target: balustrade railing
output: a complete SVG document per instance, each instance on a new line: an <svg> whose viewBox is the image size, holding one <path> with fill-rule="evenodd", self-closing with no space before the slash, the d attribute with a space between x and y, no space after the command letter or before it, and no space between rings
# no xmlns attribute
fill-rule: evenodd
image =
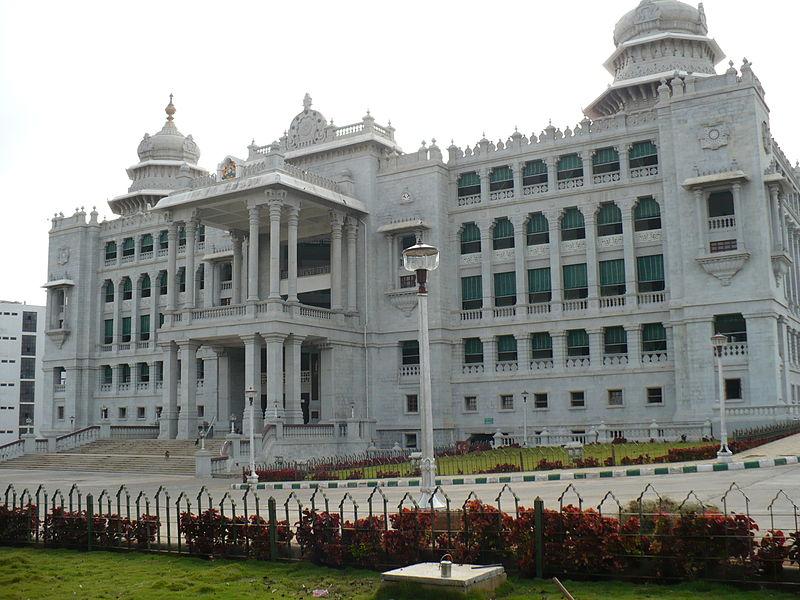
<svg viewBox="0 0 800 600"><path fill-rule="evenodd" d="M611 354L603 356L603 366L623 366L628 365L629 360L627 354Z"/></svg>
<svg viewBox="0 0 800 600"><path fill-rule="evenodd" d="M566 300L562 302L562 309L564 312L581 311L588 309L588 299L576 299L574 300Z"/></svg>
<svg viewBox="0 0 800 600"><path fill-rule="evenodd" d="M112 384L110 383L101 383L99 386L99 391L102 392L111 392L112 388Z"/></svg>
<svg viewBox="0 0 800 600"><path fill-rule="evenodd" d="M484 365L480 363L466 363L462 365L462 374L469 374L467 375L476 374L480 374L484 373Z"/></svg>
<svg viewBox="0 0 800 600"><path fill-rule="evenodd" d="M589 357L568 357L565 362L565 368L586 368L590 366L591 362Z"/></svg>
<svg viewBox="0 0 800 600"><path fill-rule="evenodd" d="M489 194L489 198L491 201L507 199L512 199L514 196L514 192L513 188L511 189L507 189L492 191Z"/></svg>
<svg viewBox="0 0 800 600"><path fill-rule="evenodd" d="M139 258L140 261L144 261L151 260L153 257L153 251L147 251L149 252L144 252L140 253Z"/></svg>
<svg viewBox="0 0 800 600"><path fill-rule="evenodd" d="M336 428L335 424L288 424L283 426L283 438L332 438L336 437Z"/></svg>
<svg viewBox="0 0 800 600"><path fill-rule="evenodd" d="M519 370L518 362L515 360L511 361L498 361L495 366L495 372L515 372Z"/></svg>
<svg viewBox="0 0 800 600"><path fill-rule="evenodd" d="M54 393L58 394L62 394L65 392L66 386L65 384L55 384L54 387Z"/></svg>
<svg viewBox="0 0 800 600"><path fill-rule="evenodd" d="M0 462L9 460L20 457L24 454L24 440L15 440L0 446Z"/></svg>
<svg viewBox="0 0 800 600"><path fill-rule="evenodd" d="M411 365L401 365L399 368L399 373L400 377L419 376L420 374L420 366L417 364L413 364Z"/></svg>
<svg viewBox="0 0 800 600"><path fill-rule="evenodd" d="M747 342L736 342L724 344L721 349L721 355L724 357L740 357L748 355L748 347Z"/></svg>
<svg viewBox="0 0 800 600"><path fill-rule="evenodd" d="M471 309L460 311L460 321L471 321L478 320L482 319L482 309Z"/></svg>
<svg viewBox="0 0 800 600"><path fill-rule="evenodd" d="M128 382L120 382L117 387L118 391L129 391L130 389L130 383Z"/></svg>
<svg viewBox="0 0 800 600"><path fill-rule="evenodd" d="M150 345L150 341L140 341L136 342L136 349L138 350L145 349L149 349Z"/></svg>
<svg viewBox="0 0 800 600"><path fill-rule="evenodd" d="M530 370L545 370L553 368L554 364L552 359L535 359L530 361Z"/></svg>
<svg viewBox="0 0 800 600"><path fill-rule="evenodd" d="M523 187L522 192L523 196L537 195L548 191L548 183L540 183L538 184L529 185Z"/></svg>
<svg viewBox="0 0 800 600"><path fill-rule="evenodd" d="M232 281L222 281L220 285L220 289L223 291L230 290L232 290Z"/></svg>
<svg viewBox="0 0 800 600"><path fill-rule="evenodd" d="M551 304L548 302L544 302L540 303L536 303L527 305L527 315L545 315L550 314L551 310Z"/></svg>
<svg viewBox="0 0 800 600"><path fill-rule="evenodd" d="M477 204L481 203L481 197L480 193L475 195L463 196L459 196L457 199L457 206L465 206Z"/></svg>
<svg viewBox="0 0 800 600"><path fill-rule="evenodd" d="M644 352L641 357L641 362L644 364L651 364L664 363L668 362L668 356L666 351L661 351L657 352Z"/></svg>
<svg viewBox="0 0 800 600"><path fill-rule="evenodd" d="M111 344L101 344L99 347L100 352L111 352L113 348Z"/></svg>
<svg viewBox="0 0 800 600"><path fill-rule="evenodd" d="M159 429L159 425L110 425L110 434L112 439L158 439Z"/></svg>
<svg viewBox="0 0 800 600"><path fill-rule="evenodd" d="M100 426L94 425L77 430L57 437L55 447L55 452L61 452L75 448L95 441L99 438Z"/></svg>
<svg viewBox="0 0 800 600"><path fill-rule="evenodd" d="M502 318L511 317L515 316L516 312L516 306L508 306L504 307L494 307L493 312L495 318Z"/></svg>
<svg viewBox="0 0 800 600"><path fill-rule="evenodd" d="M149 390L150 386L150 382L137 382L136 385L136 391L145 391Z"/></svg>
<svg viewBox="0 0 800 600"><path fill-rule="evenodd" d="M638 293L637 296L639 305L650 304L656 304L665 302L666 298L666 291L658 291L656 292L652 292Z"/></svg>
<svg viewBox="0 0 800 600"><path fill-rule="evenodd" d="M650 165L652 166L647 166L632 168L630 171L630 178L633 179L643 178L658 175L659 171L658 165Z"/></svg>
<svg viewBox="0 0 800 600"><path fill-rule="evenodd" d="M584 178L582 177L578 177L567 179L557 181L557 190L563 190L581 188L584 186Z"/></svg>
<svg viewBox="0 0 800 600"><path fill-rule="evenodd" d="M608 308L625 307L625 295L619 295L617 296L601 296L599 299L600 308Z"/></svg>
<svg viewBox="0 0 800 600"><path fill-rule="evenodd" d="M594 184L602 184L620 181L620 173L617 171L606 173L593 175L593 180Z"/></svg>
<svg viewBox="0 0 800 600"><path fill-rule="evenodd" d="M223 306L191 310L192 320L199 320L241 316L245 314L247 308L243 305L229 305Z"/></svg>
<svg viewBox="0 0 800 600"><path fill-rule="evenodd" d="M724 216L710 217L708 220L708 228L712 231L716 230L731 229L735 228L736 224L735 217L734 215L726 215Z"/></svg>

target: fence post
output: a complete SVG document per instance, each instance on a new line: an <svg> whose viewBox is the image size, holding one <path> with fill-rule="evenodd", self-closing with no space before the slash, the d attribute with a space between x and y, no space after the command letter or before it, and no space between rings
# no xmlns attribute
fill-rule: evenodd
<svg viewBox="0 0 800 600"><path fill-rule="evenodd" d="M277 525L276 502L274 498L270 497L268 500L268 512L269 532L270 554L270 560L277 560Z"/></svg>
<svg viewBox="0 0 800 600"><path fill-rule="evenodd" d="M534 539L535 561L536 577L539 579L543 578L543 545L544 537L543 533L544 507L543 500L538 496L534 501Z"/></svg>
<svg viewBox="0 0 800 600"><path fill-rule="evenodd" d="M93 495L89 492L86 497L86 504L87 526L87 550L92 551L92 542L94 525L93 520L94 516Z"/></svg>

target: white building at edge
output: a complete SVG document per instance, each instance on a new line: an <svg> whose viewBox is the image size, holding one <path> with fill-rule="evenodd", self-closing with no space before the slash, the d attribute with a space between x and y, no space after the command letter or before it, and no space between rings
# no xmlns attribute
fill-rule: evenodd
<svg viewBox="0 0 800 600"><path fill-rule="evenodd" d="M18 302L0 301L0 445L17 440L22 434L39 432L43 405L43 388L44 382L42 364L45 322L45 307L30 305Z"/></svg>
<svg viewBox="0 0 800 600"><path fill-rule="evenodd" d="M441 267L429 278L435 442L446 443L496 431L519 435L526 409L531 435L578 436L585 432L643 438L717 432L719 414L711 335L723 331L729 340L722 353L731 428L776 422L800 415L800 178L773 138L764 89L749 63L719 67L724 54L707 32L705 11L673 0L645 0L621 18L614 30L616 49L604 64L614 82L587 106L578 125L481 140L467 147L427 145L402 153L391 125L380 125L370 113L351 125L333 126L307 96L283 138L224 157L210 174L197 165L199 146L177 129L171 100L163 129L142 139L128 192L108 202L117 219L100 223L96 212L54 216L50 233L43 429L61 431L106 421L131 435L193 439L202 420L248 432L244 389L255 388L257 424L267 454L307 456L377 446L414 446L419 425L416 295L412 276L401 267L401 251L418 236L441 249Z"/></svg>

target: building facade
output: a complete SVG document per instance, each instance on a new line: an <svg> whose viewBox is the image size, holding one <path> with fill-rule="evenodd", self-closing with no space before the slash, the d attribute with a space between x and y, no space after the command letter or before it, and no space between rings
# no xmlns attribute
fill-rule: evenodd
<svg viewBox="0 0 800 600"><path fill-rule="evenodd" d="M17 440L22 434L38 432L43 404L43 381L42 360L44 341L44 317L45 307L28 305L18 302L0 301L0 445Z"/></svg>
<svg viewBox="0 0 800 600"><path fill-rule="evenodd" d="M369 113L355 124L334 127L306 98L285 135L269 145L248 145L246 157L226 156L212 174L197 166L199 151L192 137L177 132L171 98L164 128L140 143L128 193L109 201L117 219L99 223L96 211L54 216L50 233L44 425L56 431L103 421L151 428L163 437L193 438L203 421L247 431L246 389L252 390L258 427L268 439L314 440L307 452L331 451L322 441L339 437L365 444L415 446L418 427L419 356L414 277L402 269L402 250L419 238L441 249L441 266L429 279L430 332L436 442L443 443L496 432L520 434L525 410L532 435L655 437L706 432L720 419L711 338L716 331L729 336L722 353L729 417L737 427L797 416L800 379L800 185L797 173L772 137L764 91L749 62L716 73L724 54L708 34L704 10L672 0L644 0L615 25L615 51L604 65L615 78L574 127L547 126L538 134L513 133L505 140L480 139L474 146L439 148L434 141L408 153L399 150L392 125L379 125Z"/></svg>

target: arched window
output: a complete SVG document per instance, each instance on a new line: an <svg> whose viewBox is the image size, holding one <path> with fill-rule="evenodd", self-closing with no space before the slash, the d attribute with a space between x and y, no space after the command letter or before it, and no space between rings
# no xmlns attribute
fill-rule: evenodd
<svg viewBox="0 0 800 600"><path fill-rule="evenodd" d="M184 247L186 244L186 231L185 226L180 226L178 232L178 247Z"/></svg>
<svg viewBox="0 0 800 600"><path fill-rule="evenodd" d="M480 177L477 172L470 172L466 173L463 173L459 176L457 185L458 187L458 197L472 196L481 194Z"/></svg>
<svg viewBox="0 0 800 600"><path fill-rule="evenodd" d="M159 295L166 295L168 292L168 277L166 271L161 271L159 274Z"/></svg>
<svg viewBox="0 0 800 600"><path fill-rule="evenodd" d="M548 182L548 175L547 166L543 160L534 160L525 163L523 171L523 186L534 185Z"/></svg>
<svg viewBox="0 0 800 600"><path fill-rule="evenodd" d="M186 292L186 267L180 267L177 274L178 286L178 292Z"/></svg>
<svg viewBox="0 0 800 600"><path fill-rule="evenodd" d="M115 241L108 241L105 245L105 261L117 259L117 245Z"/></svg>
<svg viewBox="0 0 800 600"><path fill-rule="evenodd" d="M560 228L561 226L561 237L563 241L579 239L585 239L585 225L582 213L577 208L573 207L565 210L561 219Z"/></svg>
<svg viewBox="0 0 800 600"><path fill-rule="evenodd" d="M144 274L141 279L140 298L147 298L151 296L151 282L150 278L148 274Z"/></svg>
<svg viewBox="0 0 800 600"><path fill-rule="evenodd" d="M133 292L132 291L132 283L130 277L125 277L122 282L122 300L128 300L132 299Z"/></svg>
<svg viewBox="0 0 800 600"><path fill-rule="evenodd" d="M552 339L549 332L539 332L531 334L531 358L535 360L540 359L552 359L553 355L552 348Z"/></svg>
<svg viewBox="0 0 800 600"><path fill-rule="evenodd" d="M153 251L153 238L152 234L145 234L141 237L140 244L140 253L148 253Z"/></svg>
<svg viewBox="0 0 800 600"><path fill-rule="evenodd" d="M135 252L135 245L134 238L128 237L123 240L122 251L122 256L124 257L133 256Z"/></svg>
<svg viewBox="0 0 800 600"><path fill-rule="evenodd" d="M607 147L596 150L592 157L593 169L593 174L601 174L615 172L619 172L619 155L616 149L612 147Z"/></svg>
<svg viewBox="0 0 800 600"><path fill-rule="evenodd" d="M634 227L635 231L641 231L657 229L661 229L660 207L657 201L650 196L639 198L634 210Z"/></svg>
<svg viewBox="0 0 800 600"><path fill-rule="evenodd" d="M110 280L106 280L103 287L104 299L106 303L110 303L114 301L114 283Z"/></svg>
<svg viewBox="0 0 800 600"><path fill-rule="evenodd" d="M514 247L514 228L509 218L503 217L496 220L493 231L493 248L496 250Z"/></svg>
<svg viewBox="0 0 800 600"><path fill-rule="evenodd" d="M101 384L108 385L112 384L113 373L111 365L101 365Z"/></svg>
<svg viewBox="0 0 800 600"><path fill-rule="evenodd" d="M559 157L557 164L557 178L559 181L577 178L583 176L583 171L582 160L579 155L574 153Z"/></svg>
<svg viewBox="0 0 800 600"><path fill-rule="evenodd" d="M647 166L658 165L657 147L649 140L647 141L637 142L632 145L629 151L629 161L630 169Z"/></svg>
<svg viewBox="0 0 800 600"><path fill-rule="evenodd" d="M605 236L618 234L622 234L622 215L618 206L613 203L605 203L600 206L597 219L597 232L598 236Z"/></svg>
<svg viewBox="0 0 800 600"><path fill-rule="evenodd" d="M497 167L492 170L490 174L490 191L509 189L513 188L513 174L511 169L507 166L500 167Z"/></svg>
<svg viewBox="0 0 800 600"><path fill-rule="evenodd" d="M165 250L168 248L169 242L168 230L161 230L158 236L159 250Z"/></svg>
<svg viewBox="0 0 800 600"><path fill-rule="evenodd" d="M527 223L526 229L527 241L527 245L536 245L549 243L549 224L544 214L540 212L531 215Z"/></svg>
<svg viewBox="0 0 800 600"><path fill-rule="evenodd" d="M666 350L666 332L662 323L658 322L656 323L645 323L642 327L642 352L657 352Z"/></svg>
<svg viewBox="0 0 800 600"><path fill-rule="evenodd" d="M571 357L576 356L587 356L590 354L589 343L589 337L585 329L576 329L574 330L567 330L567 355Z"/></svg>
<svg viewBox="0 0 800 600"><path fill-rule="evenodd" d="M478 227L475 223L466 223L462 229L460 238L461 248L461 255L466 254L477 253L481 251L480 231Z"/></svg>
<svg viewBox="0 0 800 600"><path fill-rule="evenodd" d="M480 338L466 338L463 340L464 350L464 363L470 364L479 363L483 363L483 344Z"/></svg>

